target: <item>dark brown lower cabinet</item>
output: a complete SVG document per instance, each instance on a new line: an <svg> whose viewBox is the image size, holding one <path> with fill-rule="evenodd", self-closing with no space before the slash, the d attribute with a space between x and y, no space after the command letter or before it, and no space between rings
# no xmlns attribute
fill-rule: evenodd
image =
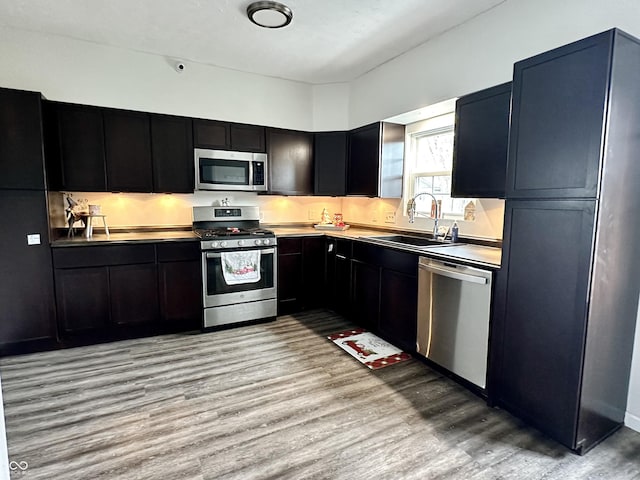
<svg viewBox="0 0 640 480"><path fill-rule="evenodd" d="M157 245L158 275L160 306L160 315L163 325L172 330L182 331L200 328L203 313L202 300L202 295L200 247L198 242L172 242L170 243Z"/></svg>
<svg viewBox="0 0 640 480"><path fill-rule="evenodd" d="M372 330L388 341L399 347L411 352L415 351L416 343L417 275L418 258L414 254L355 241L353 248L352 271L352 319L362 327Z"/></svg>
<svg viewBox="0 0 640 480"><path fill-rule="evenodd" d="M109 285L108 269L104 267L88 267L86 268L56 269L55 274L56 296L57 304L58 324L61 335L70 334L80 334L89 332L105 330L110 322Z"/></svg>
<svg viewBox="0 0 640 480"><path fill-rule="evenodd" d="M416 335L417 293L418 289L417 276L384 268L382 268L380 278L380 315L378 328L381 335L405 351L414 352L416 348Z"/></svg>
<svg viewBox="0 0 640 480"><path fill-rule="evenodd" d="M320 236L312 236L308 237L300 237L282 238L278 240L278 314L282 315L317 307L324 306L324 284L325 280L324 237Z"/></svg>
<svg viewBox="0 0 640 480"><path fill-rule="evenodd" d="M380 269L378 265L365 263L357 260L352 260L352 313L351 317L354 321L363 327L373 331L377 330L379 320L380 300Z"/></svg>
<svg viewBox="0 0 640 480"><path fill-rule="evenodd" d="M169 243L53 248L59 333L62 339L89 338L100 341L123 336L159 333L165 331L185 331L199 327L202 313L200 259L199 242L167 242Z"/></svg>
<svg viewBox="0 0 640 480"><path fill-rule="evenodd" d="M114 266L109 268L109 287L111 299L111 321L117 325L137 325L150 324L159 319L157 270L155 263L149 264Z"/></svg>
<svg viewBox="0 0 640 480"><path fill-rule="evenodd" d="M42 348L55 343L56 339L53 282L53 275L50 250L48 243L48 230L45 192L33 190L0 190L0 203L4 208L0 221L0 265L2 269L0 276L0 353L22 353L42 344ZM40 243L36 245L28 245L26 234L40 234Z"/></svg>

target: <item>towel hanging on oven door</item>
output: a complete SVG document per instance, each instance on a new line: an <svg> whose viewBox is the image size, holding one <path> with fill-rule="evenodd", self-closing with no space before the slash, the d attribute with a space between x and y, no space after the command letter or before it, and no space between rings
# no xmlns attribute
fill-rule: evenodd
<svg viewBox="0 0 640 480"><path fill-rule="evenodd" d="M221 252L221 263L224 280L229 285L233 285L258 282L261 278L260 273L260 250L244 250L246 251L225 252Z"/></svg>

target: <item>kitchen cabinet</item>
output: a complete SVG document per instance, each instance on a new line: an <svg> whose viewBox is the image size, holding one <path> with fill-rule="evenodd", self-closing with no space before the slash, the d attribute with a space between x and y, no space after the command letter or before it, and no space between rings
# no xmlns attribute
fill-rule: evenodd
<svg viewBox="0 0 640 480"><path fill-rule="evenodd" d="M355 242L353 248L352 271L352 301L355 308L352 314L353 320L365 328L372 330L391 343L408 351L415 351L416 345L417 273L418 257L413 254L362 242Z"/></svg>
<svg viewBox="0 0 640 480"><path fill-rule="evenodd" d="M261 153L265 153L265 127L201 119L193 119L193 125L194 147L201 148L254 152Z"/></svg>
<svg viewBox="0 0 640 480"><path fill-rule="evenodd" d="M171 242L157 245L158 277L161 322L171 330L184 331L200 328L202 321L202 283L200 242Z"/></svg>
<svg viewBox="0 0 640 480"><path fill-rule="evenodd" d="M160 193L194 193L194 154L192 142L192 122L190 118L154 114L150 114L151 138L151 147L153 167L153 191Z"/></svg>
<svg viewBox="0 0 640 480"><path fill-rule="evenodd" d="M43 147L41 105L41 95L36 92L32 92L0 88L0 189L24 189L45 190Z"/></svg>
<svg viewBox="0 0 640 480"><path fill-rule="evenodd" d="M344 196L346 192L347 137L347 132L343 131L337 131L335 132L319 132L314 134L314 163L315 167L314 176L314 194L326 196Z"/></svg>
<svg viewBox="0 0 640 480"><path fill-rule="evenodd" d="M66 337L83 334L101 335L105 337L116 336L121 333L117 327L134 326L153 323L158 317L158 287L155 246L151 243L137 245L120 245L54 248L53 255L59 328L62 336Z"/></svg>
<svg viewBox="0 0 640 480"><path fill-rule="evenodd" d="M491 198L505 198L505 189L511 94L511 82L460 97L456 103L453 163L451 193L452 197Z"/></svg>
<svg viewBox="0 0 640 480"><path fill-rule="evenodd" d="M313 175L313 134L306 132L269 128L267 132L268 173L269 179L268 189L270 194L293 195L313 195L314 190Z"/></svg>
<svg viewBox="0 0 640 480"><path fill-rule="evenodd" d="M266 148L265 127L260 126L232 123L230 126L230 132L231 146L232 150L241 151L261 153L266 153Z"/></svg>
<svg viewBox="0 0 640 480"><path fill-rule="evenodd" d="M348 137L347 182L346 195L356 195L386 198L402 198L402 182L404 162L404 126L385 122L378 122L350 131Z"/></svg>
<svg viewBox="0 0 640 480"><path fill-rule="evenodd" d="M351 310L351 270L352 242L351 240L327 237L325 244L326 256L326 290L328 298L327 306L336 312L350 318Z"/></svg>
<svg viewBox="0 0 640 480"><path fill-rule="evenodd" d="M45 116L45 139L47 172L49 181L49 189L54 190L79 191L84 192L103 191L107 189L105 156L104 131L102 109L96 107L50 102L44 102Z"/></svg>
<svg viewBox="0 0 640 480"><path fill-rule="evenodd" d="M287 314L322 306L324 298L322 294L324 283L324 238L320 236L312 236L308 237L278 238L278 315Z"/></svg>
<svg viewBox="0 0 640 480"><path fill-rule="evenodd" d="M108 190L116 192L153 192L153 186L150 121L147 113L118 110L104 109L104 127L107 182Z"/></svg>
<svg viewBox="0 0 640 480"><path fill-rule="evenodd" d="M627 99L640 96L640 41L614 29L514 64L512 123L510 133L502 269L497 285L499 301L492 330L492 368L495 372L495 402L570 448L583 454L624 423L640 283L637 273L640 263L633 240L640 235L640 222L636 222L635 199L640 196L640 165L637 161L640 139L636 132L640 117L640 105Z"/></svg>
<svg viewBox="0 0 640 480"><path fill-rule="evenodd" d="M514 68L514 93L507 182L507 198L589 198L596 196L606 112L608 88L610 84L609 65L614 59L609 54L611 43L606 37L596 36L564 48L564 55L557 50L517 63Z"/></svg>
<svg viewBox="0 0 640 480"><path fill-rule="evenodd" d="M48 243L48 225L45 192L34 190L0 190L0 204L5 207L3 214L0 218L0 235L2 247L0 251L0 263L2 267L2 274L0 278L0 353L23 353L33 345L40 344L43 348L55 344L56 335L55 328L53 277L50 250ZM39 244L28 245L27 238L29 234L39 235Z"/></svg>

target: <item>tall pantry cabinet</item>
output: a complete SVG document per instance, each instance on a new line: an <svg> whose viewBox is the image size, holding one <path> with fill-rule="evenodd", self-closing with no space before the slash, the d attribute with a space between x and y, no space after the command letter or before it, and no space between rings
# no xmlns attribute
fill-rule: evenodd
<svg viewBox="0 0 640 480"><path fill-rule="evenodd" d="M39 93L0 88L0 204L4 208L0 220L0 263L2 270L0 277L0 353L14 353L22 351L29 345L47 344L54 343L56 335L53 306L53 278L50 252L42 143L41 97Z"/></svg>
<svg viewBox="0 0 640 480"><path fill-rule="evenodd" d="M507 172L502 281L498 284L501 299L497 308L494 343L495 386L492 401L519 416L573 450L584 453L618 428L624 421L640 285L640 256L637 251L640 228L637 206L640 195L640 101L640 40L614 29L522 61L514 65L512 114Z"/></svg>

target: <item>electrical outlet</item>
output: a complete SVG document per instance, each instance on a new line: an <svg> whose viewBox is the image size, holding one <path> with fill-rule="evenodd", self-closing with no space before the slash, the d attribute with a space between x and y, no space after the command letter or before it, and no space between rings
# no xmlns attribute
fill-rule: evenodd
<svg viewBox="0 0 640 480"><path fill-rule="evenodd" d="M396 215L395 211L390 211L385 213L385 223L395 224L396 222Z"/></svg>
<svg viewBox="0 0 640 480"><path fill-rule="evenodd" d="M309 211L308 209L308 219L311 220L319 220L319 214L317 210L310 209Z"/></svg>

